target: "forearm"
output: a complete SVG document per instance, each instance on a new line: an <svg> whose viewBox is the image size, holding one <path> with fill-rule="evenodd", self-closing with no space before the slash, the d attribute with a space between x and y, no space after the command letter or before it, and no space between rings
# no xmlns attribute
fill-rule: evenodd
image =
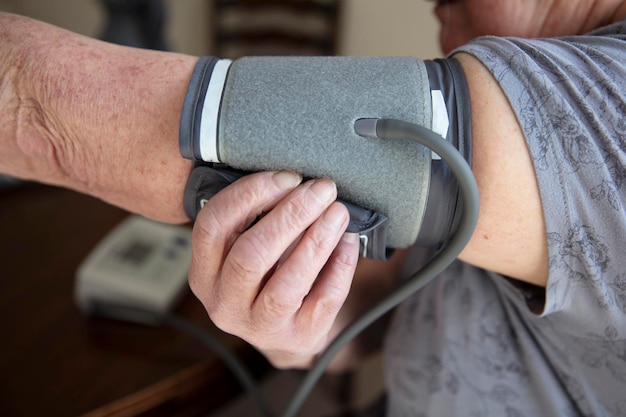
<svg viewBox="0 0 626 417"><path fill-rule="evenodd" d="M178 131L181 108L188 81L196 58L182 55L122 47L83 37L49 25L14 15L0 15L0 32L3 40L0 61L0 148L1 154L0 171L23 178L70 188L96 196L123 208L165 221L180 222L186 219L182 206L182 193L191 165L178 152Z"/></svg>

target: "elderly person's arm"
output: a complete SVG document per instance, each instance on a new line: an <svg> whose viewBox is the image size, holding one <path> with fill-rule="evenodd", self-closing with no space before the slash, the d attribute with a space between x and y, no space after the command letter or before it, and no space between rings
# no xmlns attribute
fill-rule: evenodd
<svg viewBox="0 0 626 417"><path fill-rule="evenodd" d="M0 156L0 171L19 177L66 187L90 194L126 209L168 222L184 222L186 218L182 205L182 194L190 169L190 162L183 159L178 152L178 128L183 99L196 58L177 54L128 48L81 36L47 24L16 15L0 14Z"/></svg>
<svg viewBox="0 0 626 417"><path fill-rule="evenodd" d="M181 196L192 164L179 155L178 132L182 104L197 57L134 49L108 44L14 15L0 15L0 32L2 37L0 103L0 171L25 178L72 188L98 197L129 210L171 223L186 221ZM277 367L308 366L332 338L352 318L390 290L397 271L397 263L358 268L358 237L344 233L349 218L346 208L335 201L337 190L331 181L318 179L304 182L292 172L262 172L245 177L210 200L200 213L194 228L194 255L190 278L191 286L217 325L257 346ZM478 61L466 55L458 55L468 81L472 110L473 148L473 169L480 189L481 206L477 230L460 257L477 266L541 286L547 279L547 246L539 193L529 152L513 111L497 83ZM356 355L343 355L354 362Z"/></svg>
<svg viewBox="0 0 626 417"><path fill-rule="evenodd" d="M330 341L347 323L392 288L399 269L397 263L370 268L365 264L355 273L358 241L352 236L342 236L348 221L347 210L334 201L336 190L331 182L317 179L300 184L298 178L284 172L277 175L269 173L254 174L230 186L208 202L198 217L194 231L194 266L190 275L192 288L218 326L247 340L259 348L278 367L304 367L309 365ZM509 103L495 80L479 62L467 55L458 55L468 81L472 110L473 146L473 169L480 189L481 205L477 229L460 257L467 262L539 286L545 286L547 278L547 242L539 193L532 163L525 139ZM356 363L361 349L357 346L351 346L335 362L334 366ZM262 219L253 223L254 219L262 213Z"/></svg>

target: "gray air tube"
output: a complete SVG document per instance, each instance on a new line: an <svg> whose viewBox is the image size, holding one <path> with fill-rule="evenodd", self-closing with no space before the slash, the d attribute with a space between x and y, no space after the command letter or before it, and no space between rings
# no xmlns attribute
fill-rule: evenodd
<svg viewBox="0 0 626 417"><path fill-rule="evenodd" d="M363 136L355 130L355 122L362 119L398 119L430 129L455 146L468 161L471 154L469 103L465 78L458 62L453 59L426 61L405 57L247 57L234 61L205 57L199 60L191 79L181 116L180 149L183 156L213 168L234 169L235 175L192 174L188 187L193 199L205 182L213 182L213 192L235 179L242 172L289 169L311 178L330 178L336 182L340 199L388 219L384 236L375 243L385 248L403 248L416 244L438 246L447 240L457 225L462 208L457 183L447 166L429 148L412 141L393 141ZM185 206L192 219L200 206L194 202ZM379 249L373 258L384 258Z"/></svg>

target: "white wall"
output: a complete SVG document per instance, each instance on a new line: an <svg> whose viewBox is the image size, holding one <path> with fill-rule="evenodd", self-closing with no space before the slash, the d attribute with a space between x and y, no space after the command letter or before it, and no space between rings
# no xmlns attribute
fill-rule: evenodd
<svg viewBox="0 0 626 417"><path fill-rule="evenodd" d="M437 44L437 27L432 12L432 3L424 0L345 0L340 52L344 55L410 55L422 58L431 58L441 56ZM0 9L33 17L90 36L98 36L104 24L100 4L97 0L0 0ZM167 38L170 47L176 51L198 55L210 52L210 42L207 25L210 12L210 0L167 0L168 14Z"/></svg>
<svg viewBox="0 0 626 417"><path fill-rule="evenodd" d="M342 55L409 55L421 58L433 58L441 56L437 42L438 34L437 24L432 12L433 3L422 0L345 0L344 31L341 48Z"/></svg>

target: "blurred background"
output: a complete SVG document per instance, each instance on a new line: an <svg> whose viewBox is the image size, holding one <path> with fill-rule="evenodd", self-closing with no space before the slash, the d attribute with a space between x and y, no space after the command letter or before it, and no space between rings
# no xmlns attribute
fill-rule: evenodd
<svg viewBox="0 0 626 417"><path fill-rule="evenodd" d="M437 45L437 25L432 14L433 3L425 0L342 0L337 54L344 55L410 55L422 58L435 58L441 54ZM0 9L34 17L89 36L100 37L104 33L106 22L106 3L133 3L133 1L69 0L0 0ZM214 50L214 41L210 25L213 8L215 1L207 0L164 0L163 5L167 13L164 25L164 37L170 49L174 51L198 55L210 53Z"/></svg>
<svg viewBox="0 0 626 417"><path fill-rule="evenodd" d="M49 186L25 183L0 175L0 332L3 336L0 361L0 416L85 416L89 417L160 416L236 417L257 415L255 405L246 397L228 369L198 341L176 330L84 317L77 309L73 295L77 268L95 246L129 213L90 197ZM438 27L432 13L433 3L425 0L243 0L0 0L0 10L29 16L92 37L127 45L192 54L235 58L242 55L300 55L413 56L424 59L441 57L437 43ZM365 410L384 393L381 357L374 357L356 372L323 377L298 417L371 415ZM273 372L263 358L239 340L219 333L211 324L199 302L188 292L176 308L177 315L218 336L250 366L274 408L282 409L304 374L298 372Z"/></svg>

